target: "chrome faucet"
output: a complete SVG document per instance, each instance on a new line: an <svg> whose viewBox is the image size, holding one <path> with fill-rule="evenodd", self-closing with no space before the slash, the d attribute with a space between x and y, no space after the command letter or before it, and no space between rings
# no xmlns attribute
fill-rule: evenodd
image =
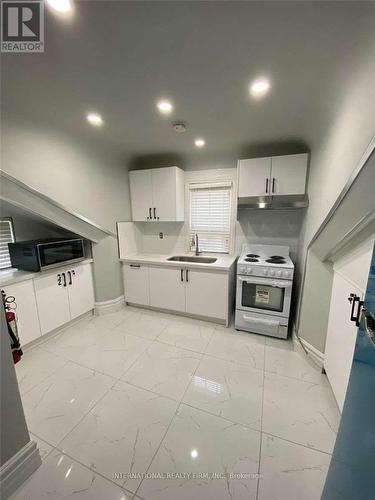
<svg viewBox="0 0 375 500"><path fill-rule="evenodd" d="M200 252L199 251L199 241L198 234L196 233L193 238L193 243L195 247L195 255L198 256Z"/></svg>

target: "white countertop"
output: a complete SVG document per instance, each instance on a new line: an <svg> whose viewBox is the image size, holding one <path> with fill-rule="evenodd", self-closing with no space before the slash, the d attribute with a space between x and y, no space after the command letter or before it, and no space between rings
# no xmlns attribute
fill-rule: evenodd
<svg viewBox="0 0 375 500"><path fill-rule="evenodd" d="M56 273L60 269L69 267L69 263L65 263L65 264L58 267L38 272L33 272L25 271L14 268L9 268L0 270L0 286L5 286L39 277L50 274ZM73 267L93 262L93 258L89 258L79 262L73 263L72 266Z"/></svg>
<svg viewBox="0 0 375 500"><path fill-rule="evenodd" d="M167 255L165 254L138 253L134 254L130 254L120 259L123 263L151 264L182 268L180 267L207 269L228 271L235 262L238 257L234 255L214 254L209 254L199 255L202 257L213 257L217 259L215 263L180 262L182 261L168 261L168 258L175 256L195 256L191 253L176 252L176 253Z"/></svg>

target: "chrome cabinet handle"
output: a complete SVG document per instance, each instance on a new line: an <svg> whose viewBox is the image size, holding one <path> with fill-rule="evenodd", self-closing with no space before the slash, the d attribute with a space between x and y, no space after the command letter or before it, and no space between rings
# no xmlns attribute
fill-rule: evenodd
<svg viewBox="0 0 375 500"><path fill-rule="evenodd" d="M187 268L186 270L186 282L190 281L189 280L188 277L188 273L189 271Z"/></svg>
<svg viewBox="0 0 375 500"><path fill-rule="evenodd" d="M65 272L62 273L63 281L63 286L66 287L67 285Z"/></svg>
<svg viewBox="0 0 375 500"><path fill-rule="evenodd" d="M148 219L152 219L152 215L151 208L149 208L149 217L146 218Z"/></svg>
<svg viewBox="0 0 375 500"><path fill-rule="evenodd" d="M269 181L268 177L266 180L266 188L265 192L268 193Z"/></svg>
<svg viewBox="0 0 375 500"><path fill-rule="evenodd" d="M139 269L141 266L139 265L130 264L130 267L133 268Z"/></svg>
<svg viewBox="0 0 375 500"><path fill-rule="evenodd" d="M62 279L61 274L58 274L57 277L57 282L58 286L61 286L62 283Z"/></svg>
<svg viewBox="0 0 375 500"><path fill-rule="evenodd" d="M181 269L181 282L183 282L184 281L183 276L183 269Z"/></svg>
<svg viewBox="0 0 375 500"><path fill-rule="evenodd" d="M375 320L369 311L365 308L363 308L362 311L362 317L364 321L364 328L365 332L372 343L375 347Z"/></svg>
<svg viewBox="0 0 375 500"><path fill-rule="evenodd" d="M69 285L72 285L72 275L71 271L66 272L68 273L69 279Z"/></svg>
<svg viewBox="0 0 375 500"><path fill-rule="evenodd" d="M364 301L360 300L360 297L353 293L352 292L348 298L348 300L352 305L350 319L352 321L356 324L357 327L361 326L360 325L360 321L361 309L363 305ZM358 303L358 307L357 310L356 315L354 314L355 304Z"/></svg>
<svg viewBox="0 0 375 500"><path fill-rule="evenodd" d="M154 206L153 210L154 214L154 219L156 219L156 209Z"/></svg>
<svg viewBox="0 0 375 500"><path fill-rule="evenodd" d="M272 193L275 193L275 180L277 179L273 178L272 181Z"/></svg>

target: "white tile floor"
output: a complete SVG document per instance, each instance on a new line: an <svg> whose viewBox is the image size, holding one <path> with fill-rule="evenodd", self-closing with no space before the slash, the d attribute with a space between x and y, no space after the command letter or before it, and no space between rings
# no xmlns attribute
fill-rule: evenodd
<svg viewBox="0 0 375 500"><path fill-rule="evenodd" d="M339 413L326 378L292 342L271 339L200 321L133 308L127 308L115 314L84 320L25 353L17 370L27 421L32 437L38 444L43 461L42 467L12 496L13 500L50 500L66 498L98 500L191 500L289 500L293 499L318 500L324 483L339 421Z"/></svg>

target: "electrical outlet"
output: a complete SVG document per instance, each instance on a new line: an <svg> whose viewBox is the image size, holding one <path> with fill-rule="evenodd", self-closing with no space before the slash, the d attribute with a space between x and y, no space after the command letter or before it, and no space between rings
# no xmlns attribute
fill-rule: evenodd
<svg viewBox="0 0 375 500"><path fill-rule="evenodd" d="M162 239L164 238L164 236L163 232L160 232L159 234L159 238Z"/></svg>

